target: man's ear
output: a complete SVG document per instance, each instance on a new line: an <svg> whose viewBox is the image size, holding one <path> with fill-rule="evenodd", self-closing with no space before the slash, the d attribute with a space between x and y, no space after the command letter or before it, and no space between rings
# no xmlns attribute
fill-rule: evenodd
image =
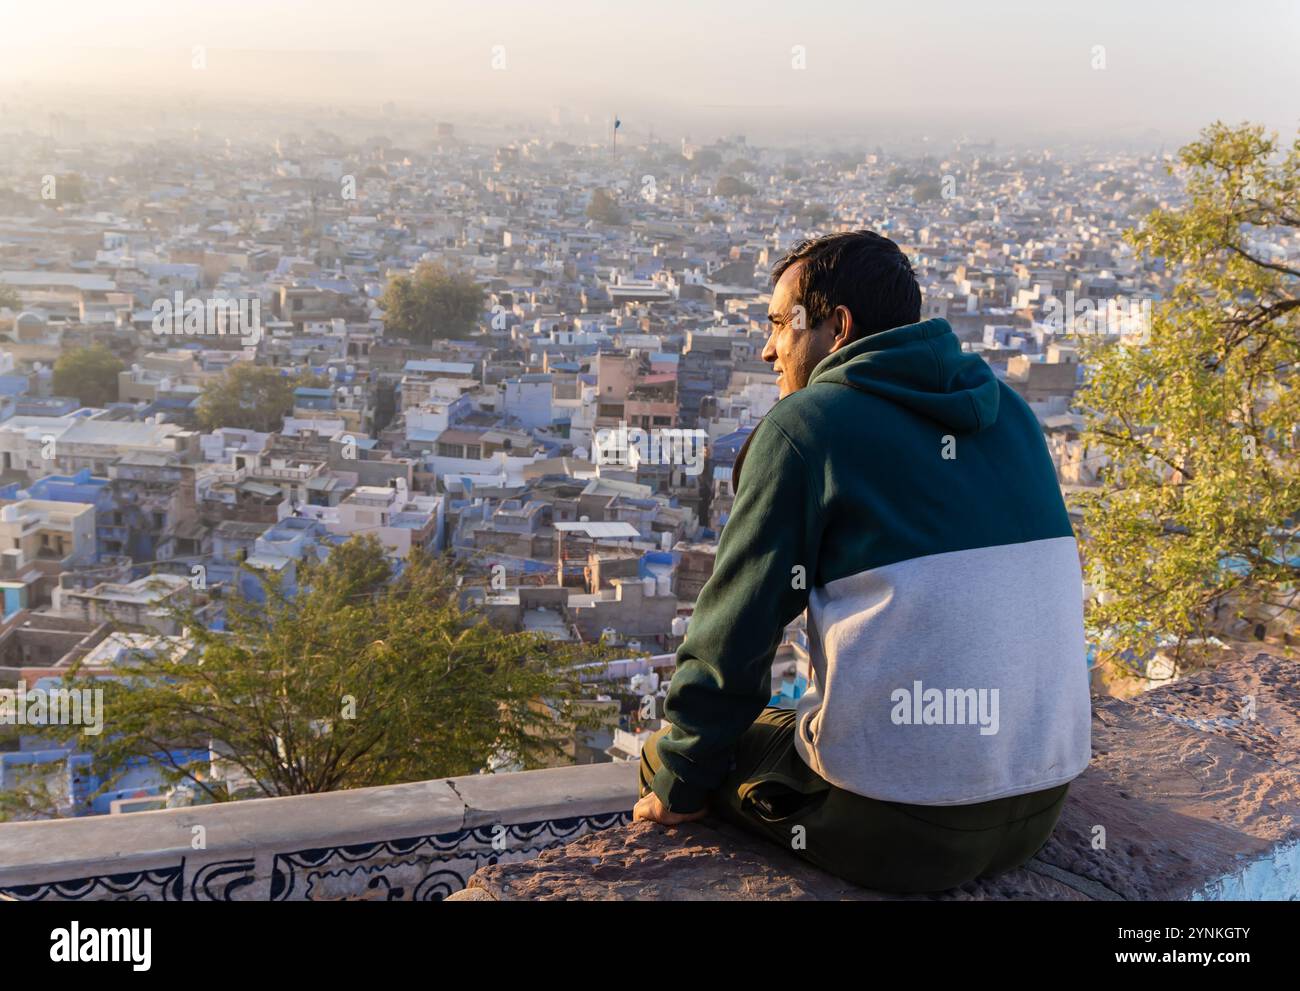
<svg viewBox="0 0 1300 991"><path fill-rule="evenodd" d="M854 331L853 318L849 309L843 305L838 305L832 315L835 329L835 336L830 351L834 352L852 342L854 338Z"/></svg>

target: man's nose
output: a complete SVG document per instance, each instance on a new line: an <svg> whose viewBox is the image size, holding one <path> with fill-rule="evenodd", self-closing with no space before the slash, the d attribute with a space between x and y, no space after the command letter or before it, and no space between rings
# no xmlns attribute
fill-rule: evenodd
<svg viewBox="0 0 1300 991"><path fill-rule="evenodd" d="M765 345L761 356L763 360L773 364L777 357L777 352L775 346L773 337L769 337Z"/></svg>

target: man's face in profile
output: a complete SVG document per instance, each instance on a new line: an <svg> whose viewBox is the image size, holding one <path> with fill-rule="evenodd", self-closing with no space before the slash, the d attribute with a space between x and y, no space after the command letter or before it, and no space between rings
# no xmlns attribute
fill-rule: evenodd
<svg viewBox="0 0 1300 991"><path fill-rule="evenodd" d="M837 347L835 316L815 328L807 326L806 314L797 296L797 283L802 262L792 265L783 273L774 288L769 308L770 333L762 354L763 359L772 364L778 375L779 397L784 397L805 387L812 372L819 362Z"/></svg>

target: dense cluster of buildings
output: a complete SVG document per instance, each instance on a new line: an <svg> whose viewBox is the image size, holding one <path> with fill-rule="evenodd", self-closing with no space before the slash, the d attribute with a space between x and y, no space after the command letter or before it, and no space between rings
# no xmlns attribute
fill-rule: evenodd
<svg viewBox="0 0 1300 991"><path fill-rule="evenodd" d="M71 147L39 142L0 168L0 331L0 686L52 684L73 663L108 677L129 653L181 635L167 606L180 598L220 623L224 587L258 595L254 572L273 573L292 592L301 566L357 534L375 534L395 560L418 548L452 553L465 567L464 597L502 627L627 651L592 680L626 684L629 702L611 705L606 730L573 740L571 760L633 759L661 713L662 694L732 504L731 468L744 441L777 398L776 378L764 360L771 267L802 236L867 226L894 238L911 257L924 293L924 316L942 316L1038 413L1066 490L1095 482L1096 459L1082 448L1071 398L1081 379L1076 334L1141 335L1165 274L1138 261L1120 238L1135 216L1173 194L1160 157L1062 161L963 144L930 159L890 160L882 153L822 159L733 140L618 150L525 140L500 148L461 145L447 126L412 149L379 138L350 145L321 133L260 146L198 145L160 155L141 145ZM385 327L384 287L423 262L437 262L479 284L483 302L473 334L417 343ZM274 430L199 422L199 397L241 362L278 370L301 384ZM107 812L165 798L146 778L92 801L83 761L16 734L0 738L0 789L36 762L58 765L69 810ZM54 362L72 350L104 346L122 361L111 400L95 404L55 388ZM792 705L808 682L803 632L796 620L773 665L773 702ZM190 329L157 319L193 301L200 317ZM674 440L634 456L610 437ZM597 189L613 212L591 210Z"/></svg>

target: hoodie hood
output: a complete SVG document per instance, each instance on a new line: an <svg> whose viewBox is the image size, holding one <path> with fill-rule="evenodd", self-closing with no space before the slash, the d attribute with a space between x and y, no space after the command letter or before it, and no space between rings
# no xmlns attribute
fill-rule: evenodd
<svg viewBox="0 0 1300 991"><path fill-rule="evenodd" d="M979 355L963 352L959 341L946 320L937 318L872 334L846 346L824 358L811 373L808 385L827 383L840 384L882 397L934 420L957 433L972 433L984 430L996 422L999 406L999 383L991 368Z"/></svg>

